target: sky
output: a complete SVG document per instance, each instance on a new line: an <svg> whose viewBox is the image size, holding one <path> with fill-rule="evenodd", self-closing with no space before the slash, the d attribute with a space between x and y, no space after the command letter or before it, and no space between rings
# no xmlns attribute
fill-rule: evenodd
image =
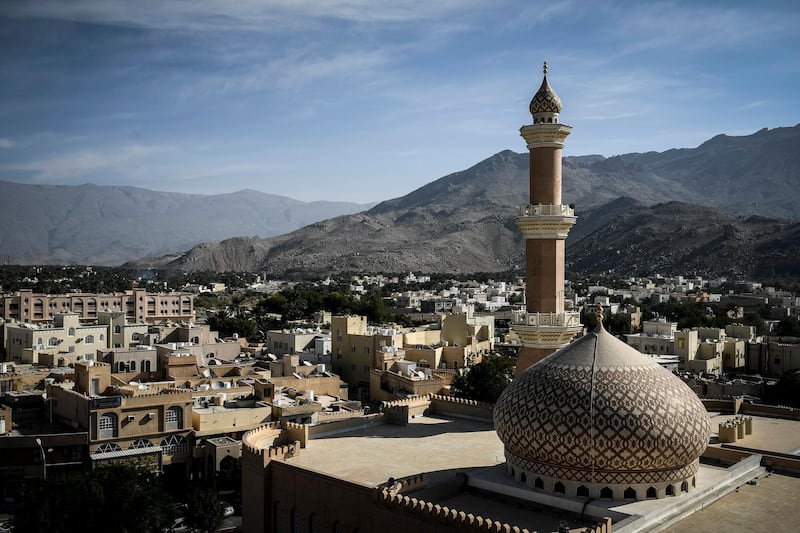
<svg viewBox="0 0 800 533"><path fill-rule="evenodd" d="M541 82L543 61L549 61L548 79L564 104L560 121L573 126L564 155L609 155L696 146L717 134L746 135L765 127L793 126L800 121L800 2L553 0L327 0L1 0L0 5L0 180L33 184L134 186L163 191L214 194L250 189L304 200L379 201L401 196L444 175L467 168L502 150L526 151L518 129L531 121L527 105Z"/></svg>

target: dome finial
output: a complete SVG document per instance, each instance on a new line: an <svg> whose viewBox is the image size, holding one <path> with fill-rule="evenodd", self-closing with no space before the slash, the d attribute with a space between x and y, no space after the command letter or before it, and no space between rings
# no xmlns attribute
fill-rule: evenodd
<svg viewBox="0 0 800 533"><path fill-rule="evenodd" d="M604 317L604 313L602 304L598 303L596 309L596 315L598 324L602 324Z"/></svg>
<svg viewBox="0 0 800 533"><path fill-rule="evenodd" d="M543 73L546 77L548 70L548 64L546 60L543 64Z"/></svg>

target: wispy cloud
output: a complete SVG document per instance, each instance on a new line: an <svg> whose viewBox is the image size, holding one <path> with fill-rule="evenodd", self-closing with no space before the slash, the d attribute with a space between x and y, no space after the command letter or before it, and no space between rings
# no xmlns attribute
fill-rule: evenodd
<svg viewBox="0 0 800 533"><path fill-rule="evenodd" d="M164 152L166 148L162 146L151 146L139 144L126 144L101 150L97 149L87 149L70 152L50 157L6 164L0 167L0 173L7 172L23 172L29 175L28 182L39 183L68 183L74 180L99 171L120 172L131 164L160 152Z"/></svg>
<svg viewBox="0 0 800 533"><path fill-rule="evenodd" d="M268 32L285 31L287 26L294 27L315 19L335 19L363 23L391 23L415 21L441 17L449 13L471 7L477 2L460 0L414 0L399 2L391 0L259 0L220 1L216 0L143 0L136 2L105 0L76 0L65 2L59 0L17 1L6 2L4 10L7 15L19 17L51 18L100 24L134 26L159 29L222 30L234 28Z"/></svg>
<svg viewBox="0 0 800 533"><path fill-rule="evenodd" d="M8 149L12 148L17 145L16 144L15 142L9 139L5 138L0 138L0 149Z"/></svg>

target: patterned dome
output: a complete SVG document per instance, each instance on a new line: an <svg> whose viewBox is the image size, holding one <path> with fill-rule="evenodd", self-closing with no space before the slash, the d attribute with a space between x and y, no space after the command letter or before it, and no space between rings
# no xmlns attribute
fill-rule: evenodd
<svg viewBox="0 0 800 533"><path fill-rule="evenodd" d="M545 61L543 70L544 74L542 84L531 100L529 107L531 114L544 112L553 113L560 113L562 108L562 103L559 97L550 86L547 79L547 64Z"/></svg>
<svg viewBox="0 0 800 533"><path fill-rule="evenodd" d="M649 358L614 337L600 325L595 330L526 370L507 387L495 405L494 420L497 433L504 444L508 463L521 470L555 479L600 484L635 484L669 482L691 478L697 472L699 455L706 449L711 429L706 410L693 391L678 378Z"/></svg>

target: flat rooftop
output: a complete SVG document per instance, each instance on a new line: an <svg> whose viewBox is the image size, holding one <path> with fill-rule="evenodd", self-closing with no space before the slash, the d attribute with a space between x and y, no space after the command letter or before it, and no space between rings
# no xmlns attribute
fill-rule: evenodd
<svg viewBox="0 0 800 533"><path fill-rule="evenodd" d="M429 482L451 477L458 471L464 472L474 469L497 465L505 461L503 446L495 432L492 423L435 416L421 416L411 420L408 426L382 424L331 436L325 436L311 440L298 456L289 460L293 463L336 477L371 486L377 486L392 477L399 478L425 473Z"/></svg>
<svg viewBox="0 0 800 533"><path fill-rule="evenodd" d="M753 416L753 433L731 444L735 446L796 455L800 454L800 421ZM712 428L712 436L718 435L719 423L738 417L733 415L709 412Z"/></svg>

